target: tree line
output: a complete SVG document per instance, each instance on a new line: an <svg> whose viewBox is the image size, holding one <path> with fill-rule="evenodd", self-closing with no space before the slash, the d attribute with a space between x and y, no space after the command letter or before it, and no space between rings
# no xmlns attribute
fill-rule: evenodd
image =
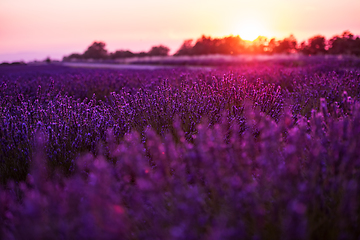
<svg viewBox="0 0 360 240"><path fill-rule="evenodd" d="M97 60L104 59L102 60L110 59L112 60L124 58L138 57L153 56L168 56L169 54L170 49L168 47L161 45L157 46L153 46L148 52L144 52L134 53L128 50L118 50L112 53L109 53L105 48L106 44L105 43L100 41L98 42L94 41L83 54L75 53L68 55L70 56L66 56L62 59L65 61L68 61L72 59L76 59L80 60L85 59L99 59Z"/></svg>
<svg viewBox="0 0 360 240"><path fill-rule="evenodd" d="M355 37L350 31L344 31L341 35L337 35L328 40L323 35L317 35L299 44L295 37L292 35L281 40L277 40L273 38L269 40L266 37L260 36L252 42L241 39L240 36L229 36L222 38L212 38L204 35L193 44L193 40L185 40L178 51L173 55L193 55L216 54L234 55L243 54L269 54L292 53L301 53L305 55L330 54L344 54L360 56L360 36Z"/></svg>
<svg viewBox="0 0 360 240"><path fill-rule="evenodd" d="M293 35L280 40L273 38L269 40L266 37L260 36L253 41L248 41L241 39L240 35L234 36L232 35L221 38L214 38L204 35L198 39L193 43L193 39L185 40L181 46L173 56L189 56L215 54L231 55L248 54L280 54L301 53L305 55L332 54L343 54L360 56L360 37L353 34L349 31L344 31L341 35L337 35L327 40L323 35L317 35L310 38L306 41L299 43ZM135 57L154 56L168 56L170 49L164 45L154 46L147 52L134 53L128 50L118 50L110 54L105 48L106 44L103 42L93 42L83 54L74 53L64 57L63 61L68 61L72 59L108 59L112 60Z"/></svg>

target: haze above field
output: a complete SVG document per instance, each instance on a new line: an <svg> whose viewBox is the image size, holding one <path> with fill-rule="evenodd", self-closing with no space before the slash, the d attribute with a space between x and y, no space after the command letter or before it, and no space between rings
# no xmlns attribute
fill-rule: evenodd
<svg viewBox="0 0 360 240"><path fill-rule="evenodd" d="M128 49L134 51L148 51L152 46L162 44L171 48L171 53L175 52L185 39L197 39L203 34L215 37L221 37L232 34L250 40L259 35L269 37L284 38L293 33L299 42L318 34L323 34L327 39L336 34L340 34L345 30L349 30L358 36L360 32L360 1L348 0L338 1L312 0L294 1L276 0L272 1L260 0L253 1L233 0L216 1L212 0L191 1L187 0L163 0L147 1L143 0L125 1L105 0L101 1L89 0L71 0L55 1L35 0L31 1L21 0L0 0L0 61L23 61L43 60L47 57L54 59L61 59L64 55L74 52L82 52L94 41L103 41L107 43L107 50L112 51L120 49Z"/></svg>

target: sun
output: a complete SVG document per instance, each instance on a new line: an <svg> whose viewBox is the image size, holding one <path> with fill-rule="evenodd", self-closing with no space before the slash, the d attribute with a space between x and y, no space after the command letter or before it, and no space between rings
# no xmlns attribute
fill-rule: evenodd
<svg viewBox="0 0 360 240"><path fill-rule="evenodd" d="M259 32L258 28L253 25L247 25L240 29L239 33L240 37L244 40L253 41L259 36L261 35L260 30Z"/></svg>
<svg viewBox="0 0 360 240"><path fill-rule="evenodd" d="M253 41L260 36L264 36L267 35L267 32L264 27L261 23L257 21L252 19L251 21L249 18L249 20L242 22L237 28L236 32L240 37L241 39L249 41Z"/></svg>

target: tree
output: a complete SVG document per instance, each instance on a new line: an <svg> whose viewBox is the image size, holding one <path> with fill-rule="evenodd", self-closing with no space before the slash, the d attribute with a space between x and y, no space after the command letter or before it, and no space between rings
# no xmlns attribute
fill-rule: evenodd
<svg viewBox="0 0 360 240"><path fill-rule="evenodd" d="M279 44L278 41L277 42L275 38L273 38L269 41L267 49L267 52L271 54L274 53L275 53L276 49Z"/></svg>
<svg viewBox="0 0 360 240"><path fill-rule="evenodd" d="M83 55L83 58L86 59L106 59L108 56L107 51L105 48L106 44L103 42L96 42L96 41L91 45L90 45Z"/></svg>
<svg viewBox="0 0 360 240"><path fill-rule="evenodd" d="M213 39L209 36L209 37L204 36L206 35L202 35L202 37L198 39L192 49L193 54L196 55L201 55L212 54L216 53L215 48L215 43Z"/></svg>
<svg viewBox="0 0 360 240"><path fill-rule="evenodd" d="M192 50L193 46L192 44L193 40L191 39L187 39L189 40L185 40L179 49L174 55L176 56L187 55L191 55L193 54Z"/></svg>
<svg viewBox="0 0 360 240"><path fill-rule="evenodd" d="M135 56L140 57L144 57L148 56L148 53L143 51L140 52L135 54Z"/></svg>
<svg viewBox="0 0 360 240"><path fill-rule="evenodd" d="M352 54L357 55L355 56L360 56L360 37L356 37L356 39L354 39L353 49L352 50Z"/></svg>
<svg viewBox="0 0 360 240"><path fill-rule="evenodd" d="M83 55L78 53L73 53L68 56L64 56L63 58L63 62L64 61L79 60L83 58Z"/></svg>
<svg viewBox="0 0 360 240"><path fill-rule="evenodd" d="M329 40L329 53L332 54L350 54L359 55L360 52L359 39L357 36L356 40L354 36L350 31L344 31L342 35L340 36L335 36Z"/></svg>
<svg viewBox="0 0 360 240"><path fill-rule="evenodd" d="M304 42L302 42L300 48L300 52L304 53L306 55L310 55L323 54L327 52L326 49L326 40L324 36L318 35L309 39L307 44Z"/></svg>
<svg viewBox="0 0 360 240"><path fill-rule="evenodd" d="M48 57L43 61L47 63L51 63L51 61L50 57Z"/></svg>
<svg viewBox="0 0 360 240"><path fill-rule="evenodd" d="M295 37L291 34L290 36L281 40L276 41L275 38L272 38L268 44L267 49L268 52L271 53L287 53L285 54L294 53L297 49L297 41Z"/></svg>
<svg viewBox="0 0 360 240"><path fill-rule="evenodd" d="M309 45L311 54L315 54L324 53L326 52L325 46L326 48L326 40L324 36L318 35L309 39Z"/></svg>
<svg viewBox="0 0 360 240"><path fill-rule="evenodd" d="M135 55L135 54L128 50L118 50L115 52L110 54L110 58L113 59L128 58L134 57Z"/></svg>
<svg viewBox="0 0 360 240"><path fill-rule="evenodd" d="M245 42L238 36L240 35L234 36L231 35L220 39L220 45L216 47L217 51L216 53L233 55L237 55L244 52L245 46Z"/></svg>
<svg viewBox="0 0 360 240"><path fill-rule="evenodd" d="M279 45L275 48L278 53L286 53L288 54L294 52L296 50L297 42L296 38L292 35L290 35L290 36L280 41L279 40Z"/></svg>
<svg viewBox="0 0 360 240"><path fill-rule="evenodd" d="M149 52L148 53L149 56L167 56L170 50L168 47L161 45L157 46L153 46Z"/></svg>
<svg viewBox="0 0 360 240"><path fill-rule="evenodd" d="M299 52L303 53L305 55L311 55L310 49L308 45L307 45L305 41L304 41L302 42L301 43L299 48Z"/></svg>

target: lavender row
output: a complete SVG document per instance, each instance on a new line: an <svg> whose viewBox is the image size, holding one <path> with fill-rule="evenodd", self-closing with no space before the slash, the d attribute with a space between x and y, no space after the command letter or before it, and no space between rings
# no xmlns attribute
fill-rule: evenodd
<svg viewBox="0 0 360 240"><path fill-rule="evenodd" d="M359 235L360 185L360 148L360 104L349 99L345 92L343 96L347 112L340 117L335 117L329 112L325 99L321 98L319 111L312 110L310 120L300 116L295 122L290 109L285 110L278 121L249 105L245 106L243 113L246 120L243 133L238 134L243 127L236 121L229 121L229 115L224 114L218 122L209 127L209 119L204 119L195 127L197 133L192 142L187 141L180 117L173 122L173 132L158 136L156 128L147 127L142 135L132 130L118 144L113 130L106 131L105 142L109 149L109 156L100 153L96 156L89 153L78 158L71 176L64 178L60 172L49 169L48 162L52 160L44 151L49 141L47 132L38 131L34 140L36 149L26 181L19 184L12 183L0 190L0 231L2 239L215 239L356 239Z"/></svg>
<svg viewBox="0 0 360 240"><path fill-rule="evenodd" d="M44 72L32 70L24 73L10 74L3 75L0 104L0 141L1 151L0 174L2 183L6 183L9 178L18 181L25 180L29 167L29 163L33 154L35 132L40 131L45 133L47 141L45 149L49 164L53 170L60 168L67 175L71 174L75 165L74 160L83 152L102 153L109 156L109 147L106 143L106 131L111 128L117 142L121 142L125 135L133 131L139 132L145 141L144 130L150 126L162 137L171 132L175 137L173 125L175 117L179 119L187 141L193 142L197 134L196 126L204 118L208 119L210 127L219 122L221 115L225 113L229 122L235 121L241 126L239 134L245 131L245 119L243 113L245 104L251 105L269 116L277 122L281 120L284 106L290 109L295 120L302 116L310 118L311 109L319 109L319 98L324 97L329 107L329 111L335 119L348 114L348 108L344 102L343 92L347 91L346 101L359 98L360 88L360 74L353 70L340 75L334 72L326 73L317 72L308 74L305 70L310 68L284 67L261 64L235 68L209 71L201 70L191 71L184 69L149 71L124 71L120 72L108 70L51 69ZM90 100L85 96L91 94ZM95 92L101 95L100 100ZM255 79L254 75L262 78Z"/></svg>

